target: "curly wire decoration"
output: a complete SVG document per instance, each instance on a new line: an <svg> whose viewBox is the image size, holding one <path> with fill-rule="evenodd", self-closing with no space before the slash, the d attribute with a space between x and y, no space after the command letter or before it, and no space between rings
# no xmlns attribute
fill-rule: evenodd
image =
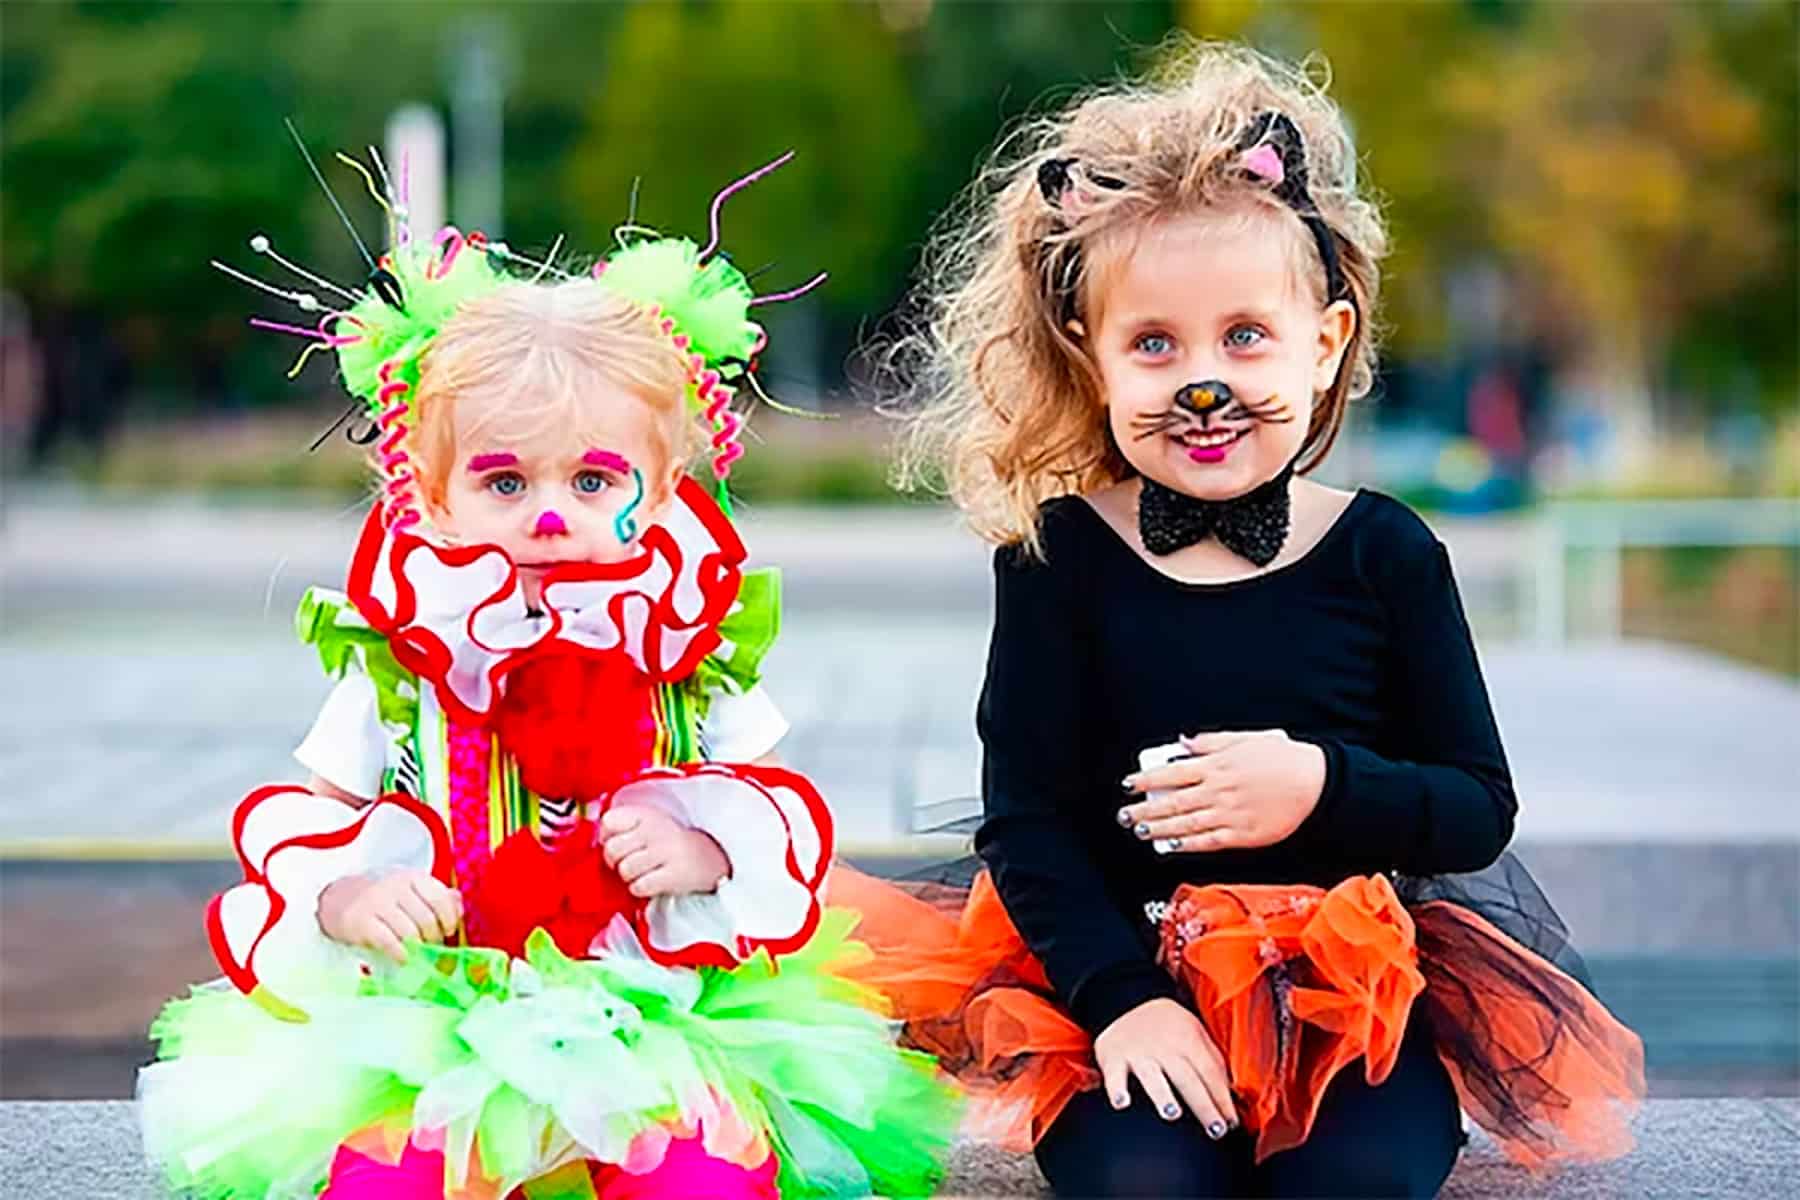
<svg viewBox="0 0 1800 1200"><path fill-rule="evenodd" d="M711 462L715 478L722 480L728 477L732 463L745 453L739 439L744 425L743 418L728 408L735 393L723 380L720 372L708 366L706 359L694 350L691 335L676 330L674 319L665 316L660 305L653 305L650 310L650 318L684 357L688 382L693 388L696 401L701 407L703 419L714 427L709 444L714 453Z"/></svg>
<svg viewBox="0 0 1800 1200"><path fill-rule="evenodd" d="M714 453L712 467L715 477L722 480L728 477L732 464L745 453L740 438L744 423L742 417L728 407L735 394L723 381L719 372L707 366L700 356L694 355L689 359L690 373L706 420L715 427L710 443Z"/></svg>
<svg viewBox="0 0 1800 1200"><path fill-rule="evenodd" d="M749 308L765 304L785 302L801 297L824 283L829 277L828 272L821 271L806 283L784 292L754 297L748 303Z"/></svg>
<svg viewBox="0 0 1800 1200"><path fill-rule="evenodd" d="M449 272L454 262L467 240L461 232L453 226L446 225L440 229L433 239L433 248L440 256L435 265L428 263L425 269L426 278L434 280L444 278Z"/></svg>
<svg viewBox="0 0 1800 1200"><path fill-rule="evenodd" d="M717 249L720 239L720 215L724 202L732 195L771 173L793 159L797 152L790 149L770 162L726 186L712 200L709 215L709 241L697 256L702 263Z"/></svg>
<svg viewBox="0 0 1800 1200"><path fill-rule="evenodd" d="M383 436L377 448L386 481L384 485L383 522L389 530L397 532L417 523L422 516L415 504L414 485L416 478L404 443L408 430L404 419L410 410L405 398L411 391L411 384L391 377L402 364L400 359L390 359L380 367L379 378L383 382L377 397L381 408L378 424Z"/></svg>

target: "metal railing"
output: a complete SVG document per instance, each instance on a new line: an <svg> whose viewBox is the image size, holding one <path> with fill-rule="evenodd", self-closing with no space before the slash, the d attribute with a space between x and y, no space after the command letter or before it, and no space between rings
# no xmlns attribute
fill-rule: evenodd
<svg viewBox="0 0 1800 1200"><path fill-rule="evenodd" d="M1623 551L1636 548L1773 546L1800 549L1800 498L1643 501L1590 501L1553 503L1546 508L1538 523L1532 634L1539 645L1561 646L1568 638L1568 552L1573 549L1597 553L1594 611L1600 637L1616 639L1622 633Z"/></svg>

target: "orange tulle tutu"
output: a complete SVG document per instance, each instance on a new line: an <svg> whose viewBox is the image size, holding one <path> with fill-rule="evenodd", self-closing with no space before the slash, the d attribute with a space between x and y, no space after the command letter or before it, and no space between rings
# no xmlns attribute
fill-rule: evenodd
<svg viewBox="0 0 1800 1200"><path fill-rule="evenodd" d="M1305 1141L1328 1085L1338 1072L1357 1063L1371 1085L1386 1080L1410 1019L1424 1019L1466 1111L1514 1159L1532 1168L1618 1156L1630 1148L1629 1117L1644 1093L1642 1043L1575 980L1468 908L1441 899L1405 906L1385 876L1366 876L1325 889L1304 885L1184 886L1175 891L1161 925L1161 960L1183 987L1227 1063L1240 1115L1256 1139L1257 1160ZM1041 965L1020 938L985 871L969 891L933 885L899 887L840 866L834 873L829 901L863 913L858 935L875 953L854 975L886 996L910 1043L937 1056L971 1093L970 1135L1016 1150L1033 1146L1075 1094L1100 1084L1089 1037L1059 1006Z"/></svg>

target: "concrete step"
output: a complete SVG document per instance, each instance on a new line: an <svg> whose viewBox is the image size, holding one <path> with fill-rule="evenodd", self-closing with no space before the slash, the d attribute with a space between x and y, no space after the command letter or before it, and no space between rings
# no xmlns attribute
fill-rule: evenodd
<svg viewBox="0 0 1800 1200"><path fill-rule="evenodd" d="M1572 1168L1550 1179L1531 1175L1504 1159L1484 1137L1476 1136L1441 1194L1453 1200L1530 1196L1553 1200L1614 1200L1625 1197L1770 1197L1800 1194L1800 1099L1744 1100L1650 1101L1636 1121L1637 1149L1617 1162ZM0 1102L0 1190L10 1197L82 1196L86 1200L151 1200L168 1194L140 1156L133 1105L125 1102L53 1103ZM939 1196L976 1198L1035 1197L1048 1194L1032 1160L969 1145L958 1147Z"/></svg>
<svg viewBox="0 0 1800 1200"><path fill-rule="evenodd" d="M135 1070L151 1053L144 1031L163 1002L217 972L199 920L206 899L237 881L240 872L231 860L209 858L186 862L1 860L0 939L1 1099L97 1099L129 1096ZM1567 914L1603 1000L1645 1040L1651 1085L1659 1095L1800 1093L1800 966L1778 927L1756 928L1757 913L1691 891L1743 886L1747 868L1675 871L1658 885L1635 859L1607 860L1623 848L1608 847L1589 857L1611 883L1605 888L1587 874L1587 907ZM901 875L924 858L860 857L856 864L879 874ZM1528 846L1521 851L1559 905L1565 898ZM1785 903L1771 896L1767 908L1785 910L1791 927L1795 905L1790 877ZM1682 941L1664 937L1674 927L1689 931ZM1649 920L1637 909L1645 905L1662 920Z"/></svg>

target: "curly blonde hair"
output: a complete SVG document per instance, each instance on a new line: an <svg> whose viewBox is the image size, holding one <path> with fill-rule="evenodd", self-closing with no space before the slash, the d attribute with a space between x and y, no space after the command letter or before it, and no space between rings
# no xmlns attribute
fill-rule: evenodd
<svg viewBox="0 0 1800 1200"><path fill-rule="evenodd" d="M1241 217L1278 216L1287 230L1298 278L1325 306L1325 270L1318 247L1297 215L1241 165L1244 131L1265 112L1284 114L1301 133L1311 198L1335 238L1341 271L1360 318L1336 380L1318 402L1300 454L1299 470L1316 468L1338 434L1349 399L1368 393L1373 377L1380 260L1386 252L1386 232L1375 204L1358 186L1354 148L1342 115L1306 66L1284 63L1242 46L1181 40L1169 48L1164 67L1145 82L1092 91L1056 115L1031 121L1010 133L928 246L915 299L916 322L883 352L882 368L907 423L896 480L900 487L945 489L983 538L1037 548L1037 507L1049 497L1095 490L1132 474L1108 431L1098 370L1084 339L1067 327L1069 295L1092 330L1108 272L1132 234L1158 218L1199 211ZM1051 160L1074 160L1060 204L1046 200L1037 174Z"/></svg>
<svg viewBox="0 0 1800 1200"><path fill-rule="evenodd" d="M567 429L571 437L581 436L597 384L626 389L644 400L657 427L657 441L672 460L688 465L704 440L689 403L689 384L684 356L657 326L649 311L588 278L546 284L514 281L466 303L446 325L422 358L416 424L408 435L422 498L433 507L440 506L455 455L456 414L460 404L476 402L484 409L477 430L503 423L507 434L527 439L550 427Z"/></svg>

